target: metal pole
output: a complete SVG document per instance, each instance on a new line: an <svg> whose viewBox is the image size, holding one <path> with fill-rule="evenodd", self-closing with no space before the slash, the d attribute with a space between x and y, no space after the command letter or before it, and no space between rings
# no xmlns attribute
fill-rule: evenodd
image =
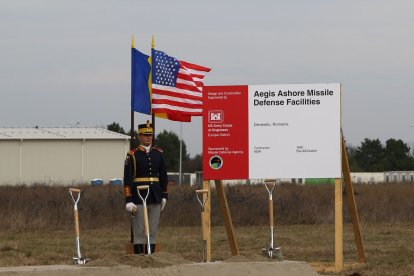
<svg viewBox="0 0 414 276"><path fill-rule="evenodd" d="M182 183L182 122L180 122L180 146L179 163L179 185L183 184Z"/></svg>
<svg viewBox="0 0 414 276"><path fill-rule="evenodd" d="M134 147L134 131L135 133L134 128L134 111L131 109L130 119L131 123L130 130L130 149L133 149Z"/></svg>

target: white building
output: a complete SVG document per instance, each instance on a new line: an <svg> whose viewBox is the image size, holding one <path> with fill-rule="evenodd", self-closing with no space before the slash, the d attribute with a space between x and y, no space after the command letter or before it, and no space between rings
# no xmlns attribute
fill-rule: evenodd
<svg viewBox="0 0 414 276"><path fill-rule="evenodd" d="M387 171L383 172L367 172L351 173L351 177L353 182L356 183L366 183L371 184L375 183L402 182L414 182L414 171Z"/></svg>
<svg viewBox="0 0 414 276"><path fill-rule="evenodd" d="M365 183L369 184L380 183L384 182L384 172L351 172L351 181L354 183Z"/></svg>
<svg viewBox="0 0 414 276"><path fill-rule="evenodd" d="M384 173L385 175L385 182L414 182L414 171L388 171Z"/></svg>
<svg viewBox="0 0 414 276"><path fill-rule="evenodd" d="M36 183L45 184L72 185L90 183L92 179L101 179L108 183L110 179L123 178L123 166L126 154L129 149L129 136L98 128L46 128L36 127L34 128L0 128L0 185L13 185L24 184L31 185Z"/></svg>

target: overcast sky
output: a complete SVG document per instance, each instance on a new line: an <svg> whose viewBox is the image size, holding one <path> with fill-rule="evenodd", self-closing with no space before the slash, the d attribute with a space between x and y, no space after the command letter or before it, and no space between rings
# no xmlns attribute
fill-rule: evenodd
<svg viewBox="0 0 414 276"><path fill-rule="evenodd" d="M79 126L105 126L116 121L128 130L130 125L130 55L131 35L135 36L135 48L150 55L151 35L155 35L155 47L176 58L213 68L205 79L205 85L274 84L342 82L342 100L343 130L348 143L358 146L364 138L379 138L383 143L389 138L401 139L412 146L414 142L414 117L412 113L414 102L414 1L370 1L308 1L241 1L211 0L207 1L107 0L0 0L0 127L70 127L80 122ZM201 117L196 117L192 123L182 123L183 138L191 155L201 153L202 145ZM157 132L165 128L180 133L180 123L158 119ZM147 116L136 113L136 124L146 121Z"/></svg>

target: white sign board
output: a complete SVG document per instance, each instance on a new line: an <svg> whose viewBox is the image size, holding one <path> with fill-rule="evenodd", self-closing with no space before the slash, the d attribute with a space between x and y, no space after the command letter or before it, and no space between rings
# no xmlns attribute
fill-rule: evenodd
<svg viewBox="0 0 414 276"><path fill-rule="evenodd" d="M224 87L212 87L206 90L210 97L206 106L221 114L224 120L219 124L211 124L212 119L208 117L209 110L205 110L206 118L205 137L202 138L209 144L203 144L204 152L204 167L212 166L214 161L220 163L219 169L215 168L204 170L209 179L234 179L240 175L250 179L277 178L341 178L341 92L339 83L315 84L248 85L246 90L242 86ZM210 135L217 132L221 135L217 137ZM249 137L243 137L244 129ZM235 112L239 114L239 119L234 116ZM229 150L213 151L220 148ZM245 105L248 110L241 110ZM242 116L246 111L248 116ZM224 130L227 135L222 134Z"/></svg>

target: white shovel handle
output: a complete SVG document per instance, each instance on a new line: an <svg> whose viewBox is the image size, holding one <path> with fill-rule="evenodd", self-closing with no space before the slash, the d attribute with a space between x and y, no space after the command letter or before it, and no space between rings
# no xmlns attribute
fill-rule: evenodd
<svg viewBox="0 0 414 276"><path fill-rule="evenodd" d="M74 215L75 229L76 237L79 237L79 225L78 210L77 205L80 199L80 195L81 191L80 189L70 188L69 187L69 192L73 201L74 205ZM72 192L78 193L77 196L76 201L74 198Z"/></svg>
<svg viewBox="0 0 414 276"><path fill-rule="evenodd" d="M206 202L208 198L208 190L204 189L205 190L196 190L197 199L199 202L201 206L202 211L204 211L204 207ZM203 197L203 200L200 200L199 195L200 194L202 194L204 198ZM204 197L204 193L206 196Z"/></svg>
<svg viewBox="0 0 414 276"><path fill-rule="evenodd" d="M137 186L137 191L139 196L143 202L143 205L147 206L146 205L146 201L149 194L148 189L149 191L149 185L143 185L141 186ZM142 197L140 191L143 190L147 190L147 194L146 194L145 198Z"/></svg>
<svg viewBox="0 0 414 276"><path fill-rule="evenodd" d="M202 243L203 249L203 261L206 261L207 255L206 251L206 247L207 231L205 221L205 205L207 201L208 197L208 190L204 189L205 190L196 190L197 199L199 202L201 206L201 223L202 231L203 245ZM205 198L202 200L200 200L199 195L201 195Z"/></svg>
<svg viewBox="0 0 414 276"><path fill-rule="evenodd" d="M149 227L148 212L146 202L147 198L149 194L149 185L144 185L140 186L137 186L137 190L138 194L142 201L143 202L144 228L145 235L147 236L147 250L149 256L152 252L151 253L150 242L150 236ZM145 198L142 197L140 193L141 190L147 190L147 192Z"/></svg>
<svg viewBox="0 0 414 276"><path fill-rule="evenodd" d="M77 209L77 203L79 202L81 190L80 189L70 188L69 187L69 192L73 201L73 202L75 206L76 211ZM77 195L77 199L75 200L73 196L73 193L78 193Z"/></svg>

